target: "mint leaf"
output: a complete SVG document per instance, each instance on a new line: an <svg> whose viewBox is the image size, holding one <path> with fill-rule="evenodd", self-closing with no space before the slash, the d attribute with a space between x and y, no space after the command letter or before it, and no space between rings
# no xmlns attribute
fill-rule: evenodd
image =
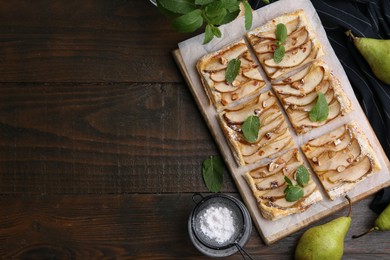
<svg viewBox="0 0 390 260"><path fill-rule="evenodd" d="M286 26L282 23L278 23L280 24L277 24L275 35L276 35L276 39L282 44L285 43L287 36L287 30Z"/></svg>
<svg viewBox="0 0 390 260"><path fill-rule="evenodd" d="M314 107L310 110L309 115L310 120L314 122L320 122L325 121L328 117L329 112L329 108L325 97L323 93L322 92L318 92L318 96L317 101Z"/></svg>
<svg viewBox="0 0 390 260"><path fill-rule="evenodd" d="M234 11L231 12L226 14L223 20L222 20L220 24L223 25L221 24L226 24L230 22L231 22L237 18L240 12L239 8L238 10Z"/></svg>
<svg viewBox="0 0 390 260"><path fill-rule="evenodd" d="M241 60L237 59L233 59L229 61L225 74L225 79L228 84L232 83L237 76L238 75L241 64Z"/></svg>
<svg viewBox="0 0 390 260"><path fill-rule="evenodd" d="M283 59L285 52L285 47L282 45L280 45L275 49L273 58L275 62L276 63L280 63Z"/></svg>
<svg viewBox="0 0 390 260"><path fill-rule="evenodd" d="M252 27L253 18L252 9L247 0L243 1L244 9L245 9L244 13L245 19L245 29L248 30Z"/></svg>
<svg viewBox="0 0 390 260"><path fill-rule="evenodd" d="M206 5L214 1L215 0L195 0L195 4L198 5Z"/></svg>
<svg viewBox="0 0 390 260"><path fill-rule="evenodd" d="M207 44L208 43L212 40L214 36L218 37L218 38L222 36L221 31L216 27L211 24L207 24L205 30L205 35L203 44Z"/></svg>
<svg viewBox="0 0 390 260"><path fill-rule="evenodd" d="M205 8L205 19L210 23L214 25L218 25L221 24L225 17L227 13L227 10L223 7L222 3L218 1L219 2L215 2L208 4Z"/></svg>
<svg viewBox="0 0 390 260"><path fill-rule="evenodd" d="M249 142L253 143L254 142L257 140L260 127L260 119L256 116L249 116L244 122L241 128L245 139Z"/></svg>
<svg viewBox="0 0 390 260"><path fill-rule="evenodd" d="M214 35L212 30L212 26L211 24L207 24L205 28L205 33L204 40L203 44L207 44L208 43L213 39Z"/></svg>
<svg viewBox="0 0 390 260"><path fill-rule="evenodd" d="M291 180L286 176L284 176L284 178L287 184L287 186L292 186L293 184Z"/></svg>
<svg viewBox="0 0 390 260"><path fill-rule="evenodd" d="M268 0L263 0L263 3L268 4L271 2Z"/></svg>
<svg viewBox="0 0 390 260"><path fill-rule="evenodd" d="M293 202L299 200L304 194L304 193L303 189L299 186L292 186L290 185L284 190L285 198L288 202Z"/></svg>
<svg viewBox="0 0 390 260"><path fill-rule="evenodd" d="M302 165L299 165L296 171L296 179L297 183L301 186L306 186L308 183L310 179L310 176L308 171L306 167Z"/></svg>
<svg viewBox="0 0 390 260"><path fill-rule="evenodd" d="M276 29L275 34L277 42L276 40L276 42L277 48L275 49L273 58L275 62L275 63L279 63L283 60L285 53L285 47L281 44L284 44L286 40L287 36L287 30L286 26L282 23L278 23Z"/></svg>
<svg viewBox="0 0 390 260"><path fill-rule="evenodd" d="M193 0L157 0L157 3L158 7L162 7L164 9L173 13L180 14L185 14L194 10L197 9L196 5L195 5Z"/></svg>
<svg viewBox="0 0 390 260"><path fill-rule="evenodd" d="M175 18L181 14L178 14L168 10L159 4L159 1L157 1L157 6L160 12L161 13L165 16L173 19L174 18Z"/></svg>
<svg viewBox="0 0 390 260"><path fill-rule="evenodd" d="M201 27L203 23L202 12L200 9L196 9L184 15L178 17L172 21L172 25L177 31L182 32L192 32Z"/></svg>
<svg viewBox="0 0 390 260"><path fill-rule="evenodd" d="M211 25L211 28L213 35L217 37L218 38L219 38L223 35L222 34L218 27Z"/></svg>
<svg viewBox="0 0 390 260"><path fill-rule="evenodd" d="M239 6L239 1L237 0L220 0L223 6L227 9L229 13L239 11L240 7Z"/></svg>
<svg viewBox="0 0 390 260"><path fill-rule="evenodd" d="M222 160L218 157L214 156L210 156L209 158L203 161L202 168L202 173L205 184L209 191L214 192L219 192L222 186L223 182L224 164Z"/></svg>
<svg viewBox="0 0 390 260"><path fill-rule="evenodd" d="M221 2L217 1L215 1L209 4L205 7L205 14L209 17L215 17L219 16L222 11L224 10L226 11L223 6Z"/></svg>

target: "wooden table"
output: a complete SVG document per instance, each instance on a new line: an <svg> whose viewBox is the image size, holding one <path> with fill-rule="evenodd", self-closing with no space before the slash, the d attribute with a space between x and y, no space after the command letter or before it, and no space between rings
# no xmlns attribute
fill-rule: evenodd
<svg viewBox="0 0 390 260"><path fill-rule="evenodd" d="M0 1L0 229L0 258L53 259L133 258L140 259L201 259L202 255L191 244L187 231L187 221L194 204L190 198L194 192L208 193L201 175L201 162L210 155L218 155L218 150L182 76L171 54L179 42L193 35L179 34L172 30L168 21L147 0L43 1ZM354 204L353 221L345 243L345 259L390 259L389 234L377 233L352 241L350 237L370 227L376 216L368 207L373 197ZM306 228L270 246L265 246L254 227L246 249L256 259L292 259L298 238ZM226 172L222 192L240 197L232 179ZM316 223L315 226L347 213L345 209ZM241 259L240 254L236 254L228 259Z"/></svg>

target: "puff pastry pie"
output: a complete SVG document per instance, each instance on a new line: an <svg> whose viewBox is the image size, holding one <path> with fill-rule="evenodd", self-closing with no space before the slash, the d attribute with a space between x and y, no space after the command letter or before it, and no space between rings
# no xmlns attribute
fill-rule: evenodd
<svg viewBox="0 0 390 260"><path fill-rule="evenodd" d="M202 84L209 98L216 108L219 109L243 98L252 95L265 86L265 83L258 69L258 65L254 61L244 40L243 39L219 50L219 51L206 55L199 60L196 66L201 78ZM225 79L225 74L228 63L233 59L240 59L241 63L239 73L238 75L232 83L227 83Z"/></svg>
<svg viewBox="0 0 390 260"><path fill-rule="evenodd" d="M338 80L331 74L327 65L323 61L318 61L298 73L287 78L278 84L274 84L272 87L283 106L286 113L294 129L297 134L302 134L307 132L314 128L324 125L330 121L352 111L351 103L342 89ZM328 104L329 112L327 119L321 122L314 122L310 120L309 115L310 110L313 108L317 100L318 92L322 92L323 93Z"/></svg>
<svg viewBox="0 0 390 260"><path fill-rule="evenodd" d="M356 122L351 122L340 127L322 136L312 140L302 146L302 150L311 165L312 169L318 177L327 193L332 200L343 195L349 191L357 184L365 179L372 174L380 170L380 166L373 150L368 140Z"/></svg>
<svg viewBox="0 0 390 260"><path fill-rule="evenodd" d="M244 103L230 109L226 109L218 115L219 121L222 128L232 149L235 158L238 165L243 165L252 163L266 157L270 157L275 154L293 146L294 142L283 114L277 103L276 98L269 90ZM261 126L258 133L258 139L253 143L248 142L242 134L241 127L246 118L253 115L259 117Z"/></svg>
<svg viewBox="0 0 390 260"><path fill-rule="evenodd" d="M314 33L309 27L303 10L300 9L294 12L282 15L255 29L247 33L247 37L255 52L264 70L271 81L276 81L283 78L287 73L298 69L322 56L323 52L320 44L316 38ZM285 52L283 59L280 63L276 63L273 58L277 46L276 29L278 23L283 23L287 29L287 38L284 44Z"/></svg>
<svg viewBox="0 0 390 260"><path fill-rule="evenodd" d="M316 184L311 177L307 185L303 188L304 194L299 200L292 202L288 202L285 198L284 190L286 189L287 185L284 178L286 176L295 183L295 174L298 167L303 164L297 148L290 150L279 157L276 158L269 163L248 172L245 175L246 180L251 189L256 200L261 213L266 219L275 220L291 214L299 213L304 211L313 204L323 199L322 196L318 189Z"/></svg>

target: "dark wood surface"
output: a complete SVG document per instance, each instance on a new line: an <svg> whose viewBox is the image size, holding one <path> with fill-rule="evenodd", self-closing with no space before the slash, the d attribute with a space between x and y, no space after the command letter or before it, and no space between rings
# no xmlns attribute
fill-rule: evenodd
<svg viewBox="0 0 390 260"><path fill-rule="evenodd" d="M190 198L194 192L207 192L201 176L201 162L209 156L218 154L218 150L171 54L179 42L194 35L177 33L171 29L169 22L147 0L75 1L16 1L0 1L0 254L0 258L45 259L94 259L98 258L173 259L202 259L202 255L192 246L187 231L187 221L194 204ZM352 225L345 242L345 259L390 259L389 237L388 233L375 233L357 240L351 240L350 236L369 228L376 216L368 207L372 197L354 204ZM254 227L246 249L256 259L292 259L298 238L306 228L270 246L265 246ZM231 177L226 172L222 191L240 198ZM342 210L314 224L319 224L345 214L347 210ZM241 259L240 254L236 254L228 259Z"/></svg>

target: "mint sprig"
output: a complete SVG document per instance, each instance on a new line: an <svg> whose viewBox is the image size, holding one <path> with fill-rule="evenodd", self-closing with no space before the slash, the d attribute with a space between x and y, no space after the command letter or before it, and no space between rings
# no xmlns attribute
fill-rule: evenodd
<svg viewBox="0 0 390 260"><path fill-rule="evenodd" d="M297 182L297 185L294 185L290 179L286 176L284 176L287 186L285 190L284 189L285 199L289 202L293 202L299 200L302 196L303 198L304 192L303 187L307 185L310 179L310 175L308 171L305 166L301 165L297 168L297 169L295 173L295 178Z"/></svg>
<svg viewBox="0 0 390 260"><path fill-rule="evenodd" d="M214 37L221 37L221 33L217 26L228 23L236 19L240 12L240 3L242 3L244 8L245 24L246 31L251 28L253 20L252 9L247 0L157 0L157 5L161 12L163 14L168 17L173 18L172 25L178 32L193 32L200 28L205 24L205 37L203 43L207 45Z"/></svg>
<svg viewBox="0 0 390 260"><path fill-rule="evenodd" d="M224 164L221 158L216 156L210 156L210 157L203 161L202 168L202 173L205 184L209 191L214 192L219 192L221 189L223 183L224 165Z"/></svg>
<svg viewBox="0 0 390 260"><path fill-rule="evenodd" d="M286 42L287 36L287 30L286 26L282 23L278 23L276 29L275 34L277 42L276 40L276 43L277 47L274 52L274 56L273 58L275 62L275 63L279 63L283 60L285 52L285 48L283 44Z"/></svg>

